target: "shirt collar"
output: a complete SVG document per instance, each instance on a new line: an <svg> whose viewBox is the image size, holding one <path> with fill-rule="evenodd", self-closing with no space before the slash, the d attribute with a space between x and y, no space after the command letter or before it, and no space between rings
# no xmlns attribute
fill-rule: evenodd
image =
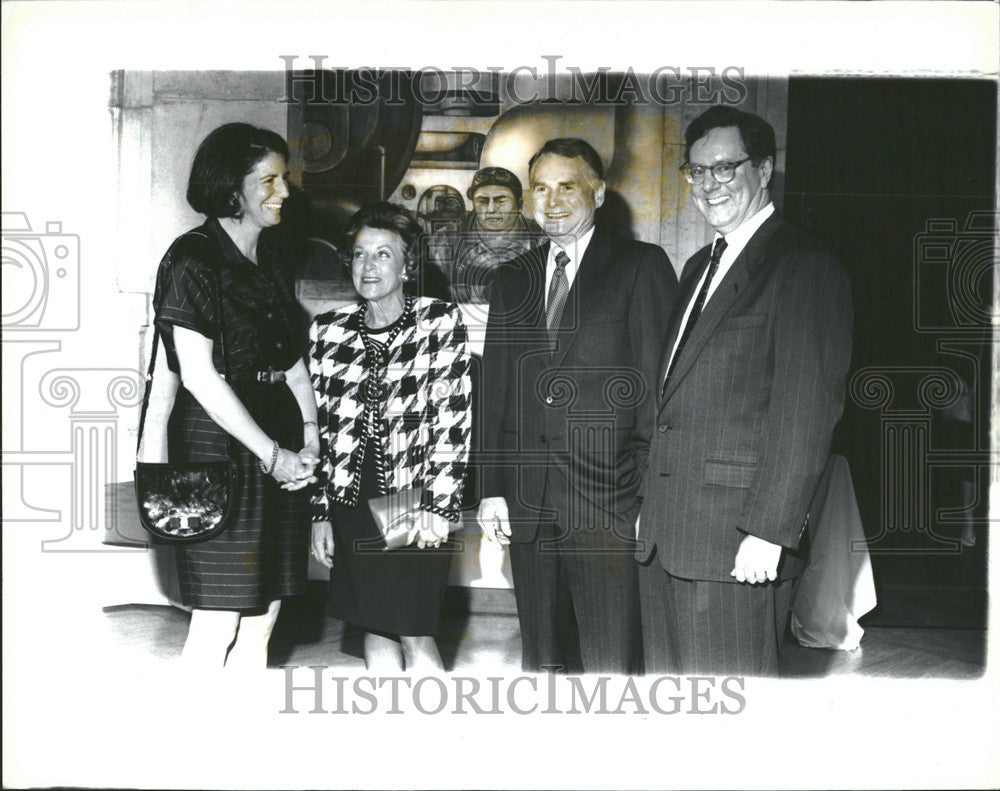
<svg viewBox="0 0 1000 791"><path fill-rule="evenodd" d="M218 219L213 217L208 219L204 226L211 228L215 235L216 239L222 250L224 261L229 264L242 265L256 269L253 263L243 255L229 235L221 225ZM261 246L260 240L258 240L258 252L260 252ZM259 254L257 259L260 260Z"/></svg>
<svg viewBox="0 0 1000 791"><path fill-rule="evenodd" d="M725 256L729 259L735 259L742 251L752 237L761 226L775 211L773 203L769 201L765 206L747 220L735 230L725 235L726 245ZM720 238L721 234L716 233L714 239Z"/></svg>
<svg viewBox="0 0 1000 791"><path fill-rule="evenodd" d="M570 243L567 248L563 248L554 241L550 240L547 263L550 267L555 265L555 256L561 251L566 253L570 257L570 262L569 266L577 267L584 256L594 233L595 228L593 225L590 229L574 242Z"/></svg>

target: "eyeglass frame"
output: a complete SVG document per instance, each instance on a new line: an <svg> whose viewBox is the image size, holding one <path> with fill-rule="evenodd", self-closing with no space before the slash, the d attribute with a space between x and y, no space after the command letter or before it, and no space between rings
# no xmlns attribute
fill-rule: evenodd
<svg viewBox="0 0 1000 791"><path fill-rule="evenodd" d="M735 177L735 173L739 166L753 159L753 157L749 156L745 158L737 161L724 161L718 162L710 166L704 165L695 165L703 170L700 180L695 181L691 172L691 162L685 162L678 168L690 185L700 184L704 182L705 172L711 172L713 180L721 184L726 184L731 182ZM722 180L716 175L715 170L722 166L727 166L732 167L732 174L728 179Z"/></svg>

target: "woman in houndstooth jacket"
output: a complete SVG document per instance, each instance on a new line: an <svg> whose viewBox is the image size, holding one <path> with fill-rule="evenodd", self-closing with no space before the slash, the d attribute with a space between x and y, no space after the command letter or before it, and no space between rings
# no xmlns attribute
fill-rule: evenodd
<svg viewBox="0 0 1000 791"><path fill-rule="evenodd" d="M349 222L346 234L352 280L362 299L355 305L318 316L311 327L311 377L318 404L321 456L313 505L312 555L331 570L331 616L366 629L365 658L368 669L444 669L433 637L437 635L450 562L449 523L458 522L471 433L470 362L465 328L456 304L404 295L404 284L415 277L422 228L405 209L383 202L363 208ZM423 497L409 546L388 553L368 507L368 499L423 486Z"/></svg>

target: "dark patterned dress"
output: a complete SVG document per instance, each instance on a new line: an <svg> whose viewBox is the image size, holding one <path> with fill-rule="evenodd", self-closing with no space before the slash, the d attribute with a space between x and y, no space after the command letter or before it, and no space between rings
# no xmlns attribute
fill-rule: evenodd
<svg viewBox="0 0 1000 791"><path fill-rule="evenodd" d="M224 372L217 311L217 288L222 294L222 328L234 392L263 431L285 449L298 451L303 445L303 421L297 401L285 383L268 384L247 381L249 372L290 369L300 358L304 345L302 316L276 244L263 233L258 243L258 265L245 258L215 219L177 238L160 264L154 296L155 313L170 370L179 371L173 336L173 326L185 327L212 339L215 370ZM260 612L274 599L305 592L310 526L309 499L304 490L288 492L259 470L257 457L218 426L182 384L178 390L168 429L170 462L224 460L229 445L241 471L242 486L230 528L213 540L178 547L177 560L182 602L194 608Z"/></svg>

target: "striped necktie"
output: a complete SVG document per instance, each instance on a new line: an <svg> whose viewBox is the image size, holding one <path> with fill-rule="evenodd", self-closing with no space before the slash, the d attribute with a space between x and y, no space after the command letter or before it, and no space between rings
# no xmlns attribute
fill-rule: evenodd
<svg viewBox="0 0 1000 791"><path fill-rule="evenodd" d="M569 290L566 267L570 259L564 251L559 251L554 258L556 266L549 286L546 313L546 323L549 340L549 349L551 354L555 353L557 342L557 334Z"/></svg>

